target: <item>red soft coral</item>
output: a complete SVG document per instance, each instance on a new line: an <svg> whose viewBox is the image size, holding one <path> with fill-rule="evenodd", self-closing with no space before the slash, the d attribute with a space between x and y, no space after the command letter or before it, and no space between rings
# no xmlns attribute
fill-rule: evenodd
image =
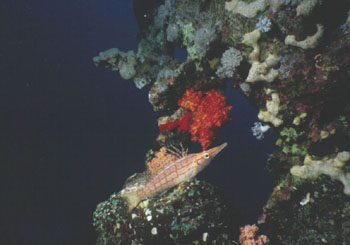
<svg viewBox="0 0 350 245"><path fill-rule="evenodd" d="M195 142L199 142L205 151L215 139L215 133L222 125L230 120L229 113L232 107L226 105L226 98L218 92L214 90L211 90L206 93L204 97L203 97L201 92L196 92L191 89L186 91L185 96L178 102L179 106L185 107L188 103L188 101L193 101L193 98L195 98L193 105L197 101L197 97L201 96L201 98L197 106L192 106L193 110L189 108L193 113L193 120L190 128L190 132L192 136L191 140Z"/></svg>
<svg viewBox="0 0 350 245"><path fill-rule="evenodd" d="M189 112L187 114L180 119L163 124L160 125L160 131L163 135L166 131L170 131L176 128L177 128L178 131L189 132L190 128L190 124L192 120L192 114L193 113Z"/></svg>
<svg viewBox="0 0 350 245"><path fill-rule="evenodd" d="M194 91L194 89L188 89L187 91L186 89L184 96L178 101L178 105L193 112L195 112L201 103L203 99L203 95L202 91Z"/></svg>
<svg viewBox="0 0 350 245"><path fill-rule="evenodd" d="M205 151L215 139L215 131L219 129L222 125L230 120L229 113L232 107L227 105L225 96L214 90L211 90L205 93L205 97L201 91L196 92L192 89L188 89L185 93L182 99L178 100L178 105L183 108L187 109L192 112L186 114L183 118L166 124L160 125L161 132L163 133L167 130L172 130L177 127L177 131L191 132L191 139L194 142L199 142Z"/></svg>

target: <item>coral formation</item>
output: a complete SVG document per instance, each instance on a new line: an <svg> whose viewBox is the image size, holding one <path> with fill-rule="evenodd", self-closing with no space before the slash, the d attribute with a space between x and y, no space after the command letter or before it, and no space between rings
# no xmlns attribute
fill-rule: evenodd
<svg viewBox="0 0 350 245"><path fill-rule="evenodd" d="M251 128L253 135L254 136L259 140L263 139L264 137L264 133L270 129L270 126L266 125L261 125L263 124L259 122L255 122L253 127Z"/></svg>
<svg viewBox="0 0 350 245"><path fill-rule="evenodd" d="M263 209L262 217L258 222L260 231L267 236L271 244L350 244L349 167L350 137L350 102L348 98L350 91L350 4L348 0L328 1L306 0L238 0L224 1L190 0L164 0L147 17L151 21L140 28L138 50L126 52L113 49L102 52L94 60L95 64L119 72L124 79L133 79L138 89L150 84L149 101L156 112L163 113L157 122L161 132L152 148L145 157L154 170L158 164L151 161L155 155L161 158L161 147L180 146L190 147L192 142L199 142L205 150L213 142L216 131L229 120L230 109L223 94L227 84L223 80L230 81L233 87L241 92L258 111L258 118L268 124L264 126L259 121L252 129L255 136L260 140L269 126L279 137L276 143L278 149L269 156L266 166L277 183ZM224 199L216 199L211 191L197 191L203 186L210 189L206 183L195 184L184 183L186 194L182 195L177 187L166 194L142 201L130 215L125 214L126 205L118 195L99 205L95 213L95 227L99 233L99 244L153 244L157 243L198 244L227 244L238 243L238 226L227 223L228 214L222 215L226 208L221 208L217 216L206 207L224 207ZM246 226L245 241L255 242L257 227ZM183 61L175 57L174 50L180 50L185 53ZM136 174L127 184L138 179ZM208 216L202 220L201 212ZM186 195L196 198L188 200Z"/></svg>
<svg viewBox="0 0 350 245"><path fill-rule="evenodd" d="M266 17L262 18L259 18L259 20L257 24L256 25L256 29L259 31L264 33L270 31L271 29L272 24L270 20Z"/></svg>
<svg viewBox="0 0 350 245"><path fill-rule="evenodd" d="M252 32L246 33L243 37L243 43L249 46L253 47L253 51L249 55L249 60L252 65L249 71L248 77L246 79L247 82L253 83L259 81L273 82L279 75L278 71L272 68L279 63L281 57L274 54L269 53L267 57L264 62L259 62L260 52L260 48L258 42L261 36L261 32L257 29Z"/></svg>
<svg viewBox="0 0 350 245"><path fill-rule="evenodd" d="M319 0L304 0L296 7L297 16L303 15L305 16L309 15L313 8L317 5L318 1Z"/></svg>
<svg viewBox="0 0 350 245"><path fill-rule="evenodd" d="M178 105L189 110L193 113L193 120L190 127L191 139L194 142L199 142L204 150L205 150L211 145L215 138L215 133L222 125L230 120L229 113L232 107L226 105L226 98L218 92L213 90L207 91L203 97L202 92L196 92L192 89L187 90L182 99L178 101Z"/></svg>
<svg viewBox="0 0 350 245"><path fill-rule="evenodd" d="M189 112L185 114L182 118L159 125L162 134L177 128L178 131L189 132L191 133L191 140L194 142L199 142L204 150L205 150L211 145L215 138L215 132L224 124L230 120L229 113L232 107L226 105L226 98L217 91L211 90L205 93L205 95L200 91L196 92L192 89L188 89L185 93L183 97L178 101L178 105L183 108L188 110Z"/></svg>
<svg viewBox="0 0 350 245"><path fill-rule="evenodd" d="M243 227L240 228L240 232L241 232L239 239L240 244L243 245L261 245L266 244L270 241L269 240L265 235L260 235L258 236L257 234L259 230L257 226L254 224L252 225L247 225Z"/></svg>
<svg viewBox="0 0 350 245"><path fill-rule="evenodd" d="M235 0L228 2L225 3L225 6L226 10L230 11L236 14L240 14L248 18L252 18L256 16L258 12L262 11L267 7L268 3L266 0L256 0L250 3L247 3L243 1Z"/></svg>
<svg viewBox="0 0 350 245"><path fill-rule="evenodd" d="M226 50L223 54L221 58L221 66L217 69L216 74L217 74L219 78L232 78L236 67L238 67L243 59L243 58L240 52L236 49L232 47L230 49Z"/></svg>
<svg viewBox="0 0 350 245"><path fill-rule="evenodd" d="M315 48L316 47L318 43L320 38L322 37L324 28L323 27L321 24L317 24L317 32L313 35L308 37L301 41L296 41L296 39L294 35L288 35L285 39L285 43L286 45L290 45L302 48L303 49Z"/></svg>
<svg viewBox="0 0 350 245"><path fill-rule="evenodd" d="M95 229L99 232L97 245L107 244L190 244L195 241L198 244L204 242L203 239L210 244L214 243L219 244L228 244L232 242L238 234L240 215L235 207L213 186L203 181L194 180L185 183L178 188L174 188L163 195L143 202L130 213L124 200L118 194L112 194L109 199L99 204L96 209L93 216Z"/></svg>
<svg viewBox="0 0 350 245"><path fill-rule="evenodd" d="M270 100L266 101L266 110L260 110L258 116L258 117L261 121L273 123L274 127L279 127L283 122L283 120L282 119L278 117L278 115L280 108L280 101L279 97L277 93L272 93L271 96L272 100Z"/></svg>
<svg viewBox="0 0 350 245"><path fill-rule="evenodd" d="M301 182L293 180L289 177L280 184L281 188L273 193L265 207L263 216L259 221L259 227L261 232L267 235L270 240L271 244L321 244L325 243L332 244L348 244L350 241L350 230L349 226L350 214L349 196L344 195L342 185L333 181L327 176L322 176L314 180L306 182Z"/></svg>
<svg viewBox="0 0 350 245"><path fill-rule="evenodd" d="M302 178L311 179L315 179L322 174L327 175L341 182L344 186L344 194L350 195L350 173L345 173L342 169L346 163L350 160L350 152L343 151L345 152L339 152L335 158L331 159L326 157L320 160L315 160L309 155L305 156L304 162L304 166L293 166L290 171L294 175Z"/></svg>
<svg viewBox="0 0 350 245"><path fill-rule="evenodd" d="M185 116L180 119L179 119L162 124L158 127L160 127L160 132L165 135L166 131L171 131L176 128L177 128L178 131L189 132L192 120L192 113L188 112Z"/></svg>
<svg viewBox="0 0 350 245"><path fill-rule="evenodd" d="M112 71L119 70L120 74L123 78L127 80L133 78L136 74L135 66L137 63L136 55L133 51L123 52L119 51L119 49L115 48L113 48L99 53L99 56L94 57L93 60L96 66L104 66L107 68L111 69Z"/></svg>

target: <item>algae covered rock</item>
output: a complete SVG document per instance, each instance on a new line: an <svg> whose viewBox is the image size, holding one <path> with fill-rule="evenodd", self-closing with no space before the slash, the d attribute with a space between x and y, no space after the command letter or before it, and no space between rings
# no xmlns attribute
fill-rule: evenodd
<svg viewBox="0 0 350 245"><path fill-rule="evenodd" d="M165 193L154 198L143 201L135 208L129 212L125 201L117 194L111 195L109 199L99 204L94 213L94 226L98 233L98 240L97 244L201 244L205 242L210 244L234 244L233 241L237 239L239 228L240 215L236 208L213 186L203 181L193 180L172 189Z"/></svg>
<svg viewBox="0 0 350 245"><path fill-rule="evenodd" d="M298 183L287 177L273 193L264 209L264 214L259 226L262 233L267 234L272 244L284 244L288 245L301 244L350 244L350 196L344 194L342 183L332 180L327 176L322 176L316 180L309 182Z"/></svg>

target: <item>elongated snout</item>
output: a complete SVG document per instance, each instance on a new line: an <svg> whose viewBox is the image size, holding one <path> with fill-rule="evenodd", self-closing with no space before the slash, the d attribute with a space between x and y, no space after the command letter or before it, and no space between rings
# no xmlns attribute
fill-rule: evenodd
<svg viewBox="0 0 350 245"><path fill-rule="evenodd" d="M213 158L228 145L226 142L224 143L219 146L212 148L209 150L208 151L209 154L211 158Z"/></svg>

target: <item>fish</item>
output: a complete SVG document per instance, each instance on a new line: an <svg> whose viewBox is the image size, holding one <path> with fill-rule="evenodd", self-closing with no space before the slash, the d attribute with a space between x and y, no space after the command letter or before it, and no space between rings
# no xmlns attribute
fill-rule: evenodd
<svg viewBox="0 0 350 245"><path fill-rule="evenodd" d="M170 189L186 181L190 181L200 172L209 165L216 155L226 147L227 143L220 144L222 145L197 153L187 154L187 151L176 149L168 149L163 146L156 155L147 165L147 169L145 172L131 176L124 189L120 192L120 196L127 201L129 212L133 209L143 200L153 197Z"/></svg>

